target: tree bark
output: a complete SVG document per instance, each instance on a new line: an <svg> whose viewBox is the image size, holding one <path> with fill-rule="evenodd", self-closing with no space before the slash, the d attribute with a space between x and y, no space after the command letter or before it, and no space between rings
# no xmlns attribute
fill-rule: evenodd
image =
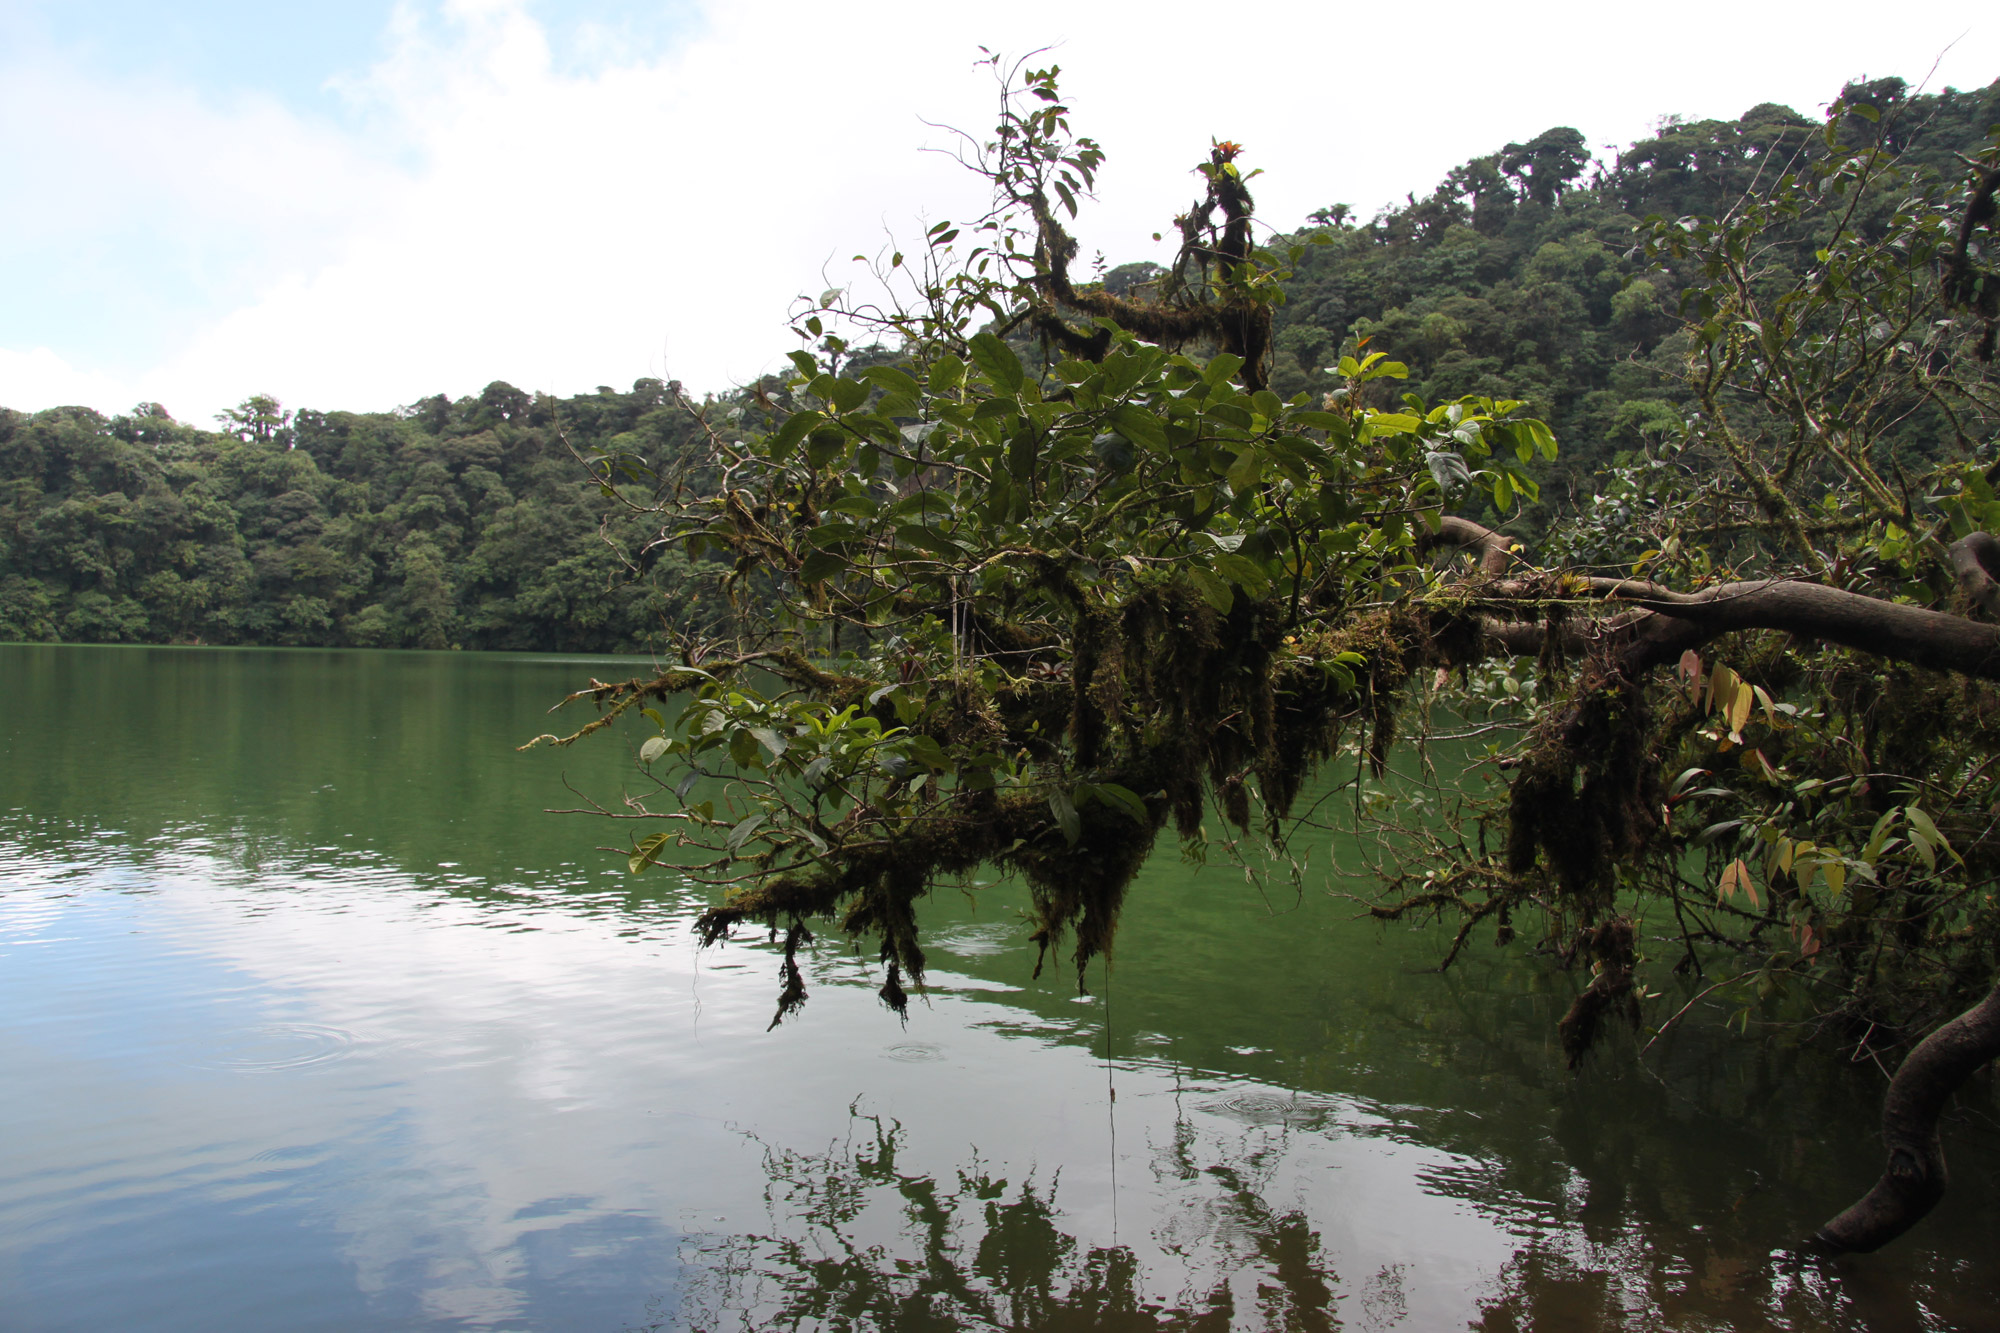
<svg viewBox="0 0 2000 1333"><path fill-rule="evenodd" d="M1815 583L1779 579L1737 582L1685 594L1645 580L1590 578L1571 581L1571 586L1654 614L1570 627L1566 632L1584 636L1607 634L1622 639L1619 662L1629 679L1726 633L1760 629L1781 631L1934 670L1955 671L1980 679L2000 680L2000 626ZM2000 619L2000 540L1981 532L1954 543L1949 552L1962 592L1972 604ZM1484 573L1497 576L1506 571L1511 549L1502 535L1463 519L1447 518L1429 544L1478 548ZM1531 651L1540 641L1538 625L1488 618L1482 627L1487 637L1509 652ZM1499 611L1512 596L1531 601L1549 594L1531 581L1496 578L1482 590L1487 609Z"/></svg>
<svg viewBox="0 0 2000 1333"><path fill-rule="evenodd" d="M1777 630L1936 670L1956 671L1981 679L2000 679L2000 627L1906 604L1895 603L1818 584L1781 580L1727 584L1695 594L1668 593L1638 585L1625 598L1695 630L1703 640L1729 632L1757 629ZM1663 635L1677 643L1684 636Z"/></svg>
<svg viewBox="0 0 2000 1333"><path fill-rule="evenodd" d="M2000 571L2000 540L1984 531L1972 533L1951 545L1949 553L1961 591L1970 603L1986 613L1989 617L2000 618Z"/></svg>
<svg viewBox="0 0 2000 1333"><path fill-rule="evenodd" d="M1506 572L1511 562L1513 545L1508 537L1477 522L1453 516L1443 516L1437 533L1419 539L1419 549L1441 546L1479 549L1481 571L1496 576Z"/></svg>
<svg viewBox="0 0 2000 1333"><path fill-rule="evenodd" d="M1598 629L1624 641L1619 647L1620 665L1630 679L1727 633L1755 630L1774 630L1934 670L1959 672L1979 679L2000 680L2000 626L1800 580L1764 580L1723 584L1695 593L1681 593L1641 580L1585 579L1589 592L1654 613ZM1497 623L1488 629L1489 635L1510 647L1529 643L1532 633L1505 633ZM1513 588L1502 580L1485 593L1485 606L1497 611ZM1523 597L1547 596L1523 587ZM1587 623L1575 632L1590 634Z"/></svg>
<svg viewBox="0 0 2000 1333"><path fill-rule="evenodd" d="M1902 1235L1930 1212L1946 1191L1948 1177L1938 1123L1945 1102L1979 1067L2000 1056L2000 985L1979 1004L1936 1030L1910 1053L1892 1080L1884 1101L1883 1136L1889 1157L1883 1175L1867 1195L1821 1227L1813 1239L1817 1248L1835 1253L1870 1252Z"/></svg>

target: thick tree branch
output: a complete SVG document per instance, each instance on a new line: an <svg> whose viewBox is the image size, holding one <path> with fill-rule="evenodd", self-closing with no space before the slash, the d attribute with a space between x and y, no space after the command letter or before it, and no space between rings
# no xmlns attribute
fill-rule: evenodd
<svg viewBox="0 0 2000 1333"><path fill-rule="evenodd" d="M1990 617L2000 621L2000 539L1980 530L1957 541L1948 550L1960 589L1970 604L1977 607Z"/></svg>
<svg viewBox="0 0 2000 1333"><path fill-rule="evenodd" d="M1480 553L1480 566L1483 573L1497 576L1506 572L1511 562L1512 542L1502 534L1473 521L1453 516L1446 516L1440 519L1439 530L1421 543L1425 549L1443 546L1477 549Z"/></svg>
<svg viewBox="0 0 2000 1333"><path fill-rule="evenodd" d="M1935 1031L1912 1051L1892 1080L1884 1101L1883 1136L1889 1157L1883 1175L1865 1197L1825 1224L1813 1237L1817 1247L1835 1252L1871 1252L1902 1235L1931 1211L1943 1195L1949 1182L1938 1124L1945 1102L1979 1067L2000 1056L2000 987L1996 987L1981 1003Z"/></svg>
<svg viewBox="0 0 2000 1333"><path fill-rule="evenodd" d="M1656 613L1656 619L1636 624L1623 656L1628 673L1677 660L1680 654L1722 634L1750 630L1775 630L1935 670L1956 671L1979 679L2000 680L2000 626L1817 584L1785 580L1769 580L1721 585L1695 594L1672 593L1653 585L1630 583L1613 594Z"/></svg>
<svg viewBox="0 0 2000 1333"><path fill-rule="evenodd" d="M1593 579L1567 581L1569 587L1641 609L1643 614L1563 625L1566 645L1622 635L1618 660L1629 679L1724 634L1754 630L1775 630L1930 669L1959 672L1979 679L2000 680L2000 626L1814 583L1790 580L1764 580L1725 584L1686 594L1646 580ZM1950 551L1963 587L1975 604L2000 616L2000 541L1981 532L1954 544ZM1540 652L1549 629L1541 622L1513 622L1490 616L1480 623L1484 637L1514 655ZM1549 590L1531 580L1501 580L1484 586L1480 600L1491 610L1548 600ZM1446 520L1471 531L1456 534L1463 544L1484 544L1490 562L1497 548L1477 535L1488 531L1463 520Z"/></svg>

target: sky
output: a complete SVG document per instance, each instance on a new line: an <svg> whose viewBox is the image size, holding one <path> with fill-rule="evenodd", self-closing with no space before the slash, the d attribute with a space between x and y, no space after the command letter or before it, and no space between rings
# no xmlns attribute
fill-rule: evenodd
<svg viewBox="0 0 2000 1333"><path fill-rule="evenodd" d="M1878 4L1690 0L1673 7L1542 1L1416 5L1035 3L1005 9L885 0L338 0L0 0L0 396L0 405L28 411L75 403L114 413L148 401L197 423L257 392L295 407L381 411L434 394L473 395L492 380L565 395L654 375L717 391L781 365L794 297L861 280L853 257L983 209L981 184L945 155L951 125L979 134L992 125L996 87L979 53L1050 47L1077 130L1101 141L1108 161L1076 232L1112 264L1168 255L1151 237L1198 194L1191 168L1215 138L1244 144L1263 220L1282 229L1337 201L1364 215L1433 186L1451 166L1557 125L1573 125L1607 156L1667 116L1731 117L1768 100L1816 115L1848 79L1897 75L1932 88L1984 86L2000 75L2000 11L1987 0L1946 0L1892 13Z"/></svg>

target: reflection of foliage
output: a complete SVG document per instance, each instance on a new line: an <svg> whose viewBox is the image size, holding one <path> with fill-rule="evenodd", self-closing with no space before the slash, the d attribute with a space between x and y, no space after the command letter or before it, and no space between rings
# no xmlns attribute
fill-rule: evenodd
<svg viewBox="0 0 2000 1333"><path fill-rule="evenodd" d="M1062 1229L1056 1181L1009 1183L976 1157L948 1182L898 1166L906 1135L900 1123L851 1111L853 1133L823 1154L766 1150L767 1204L774 1230L693 1247L683 1258L697 1274L681 1297L676 1327L841 1330L1076 1329L1206 1333L1245 1328L1310 1332L1335 1328L1333 1276L1323 1271L1319 1239L1300 1212L1275 1210L1258 1193L1257 1174L1273 1152L1268 1146L1239 1161L1199 1169L1188 1155L1193 1132L1182 1133L1154 1169L1212 1179L1221 1188L1205 1226L1175 1229L1169 1248L1207 1277L1202 1290L1165 1304L1147 1292L1147 1275L1130 1246L1085 1246ZM1242 1309L1229 1278L1245 1270L1255 1275L1254 1299Z"/></svg>
<svg viewBox="0 0 2000 1333"><path fill-rule="evenodd" d="M1871 1271L1796 1252L1770 1251L1740 1237L1664 1244L1654 1229L1634 1226L1593 1243L1541 1236L1517 1252L1496 1277L1491 1293L1483 1298L1474 1333L1528 1333L1535 1329L1628 1330L1775 1328L1840 1333L1986 1327L1999 1292L1991 1273L1968 1267L1922 1275L1888 1269Z"/></svg>
<svg viewBox="0 0 2000 1333"><path fill-rule="evenodd" d="M1304 1211L1270 1202L1300 1176L1300 1151L1353 1127L1331 1101L1251 1088L1178 1114L1152 1148L1149 1172L1170 1203L1151 1209L1147 1243L1094 1245L1076 1235L1057 1186L975 1156L944 1172L914 1168L912 1135L892 1119L852 1111L851 1133L822 1152L765 1151L767 1224L755 1234L687 1239L681 1252L685 1281L655 1329L887 1330L1014 1329L1195 1333L1396 1328L1462 1300L1480 1333L1526 1333L1530 1329L1647 1330L1776 1327L1815 1331L1981 1326L1976 1313L2000 1297L2000 1275L1968 1269L1971 1242L1946 1255L1916 1250L1860 1268L1770 1247L1772 1228L1803 1224L1788 1181L1838 1168L1834 1151L1805 1134L1781 1156L1785 1180L1718 1182L1714 1161L1686 1150L1694 1125L1666 1135L1646 1128L1645 1105L1710 1106L1698 1119L1742 1150L1752 1133L1732 1133L1706 1078L1740 1084L1735 1094L1765 1104L1774 1085L1769 1069L1749 1078L1712 1059L1689 1056L1670 1071L1670 1088L1641 1077L1593 1084L1549 1127L1520 1104L1462 1122L1490 1135L1511 1112L1552 1132L1557 1161L1522 1145L1493 1157L1454 1155L1432 1164L1423 1185L1518 1236L1496 1271L1391 1263L1341 1280L1321 1228L1331 1200ZM1840 1073L1810 1061L1792 1109L1801 1119L1826 1118ZM1433 1255L1493 1253L1444 1241L1418 1245ZM1340 1228L1367 1229L1370 1216L1337 1214ZM1462 1146L1491 1154L1496 1143Z"/></svg>

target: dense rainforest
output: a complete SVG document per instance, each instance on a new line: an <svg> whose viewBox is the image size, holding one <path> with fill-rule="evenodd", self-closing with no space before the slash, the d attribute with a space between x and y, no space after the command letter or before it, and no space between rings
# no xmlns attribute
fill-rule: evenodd
<svg viewBox="0 0 2000 1333"><path fill-rule="evenodd" d="M175 421L157 404L109 419L82 407L0 415L0 639L583 651L640 650L653 642L664 621L701 621L703 592L680 553L665 552L656 582L643 584L616 552L643 546L641 531L607 506L570 449L676 451L693 423L664 382L647 379L620 393L609 388L561 401L498 383L455 403L440 395L391 413L288 412L268 397L252 397L209 431Z"/></svg>
<svg viewBox="0 0 2000 1333"><path fill-rule="evenodd" d="M1314 383L1314 375L1363 337L1409 366L1408 389L1433 402L1470 394L1523 399L1551 425L1563 443L1563 470L1580 485L1619 454L1678 433L1688 400L1679 385L1686 353L1680 302L1689 274L1643 255L1634 236L1646 217L1720 216L1804 158L1824 151L1821 120L1766 102L1733 121L1663 121L1654 137L1631 146L1609 163L1594 163L1580 134L1560 127L1454 169L1434 191L1361 226L1348 226L1339 206L1322 210L1296 240L1323 233L1334 243L1305 249L1276 316L1272 388L1284 397ZM1842 101L1896 114L1886 144L1906 166L1953 172L1959 155L1977 153L2000 120L2000 81L1982 90L1909 98L1903 80L1887 79L1842 89Z"/></svg>
<svg viewBox="0 0 2000 1333"><path fill-rule="evenodd" d="M726 613L721 593L677 548L651 548L642 518L608 503L576 457L634 456L660 464L684 451L700 432L667 383L650 379L561 400L494 382L473 398L432 397L390 412L290 411L266 396L251 397L208 430L175 420L157 403L112 418L75 406L29 414L0 410L0 639L582 651L642 650L660 644L664 625L711 625ZM1270 387L1283 396L1320 387L1343 352L1385 349L1409 366L1408 390L1432 402L1473 394L1523 400L1563 441L1551 487L1509 529L1534 532L1605 488L1609 469L1675 437L1692 408L1680 305L1687 275L1637 246L1636 231L1647 216L1718 216L1816 147L1820 121L1765 103L1732 120L1663 120L1654 136L1598 162L1576 130L1559 127L1458 166L1432 191L1359 224L1345 205L1328 206L1274 244L1305 242L1274 317ZM2000 86L1916 96L1893 77L1841 89L1843 99L1887 113L1884 145L1911 165L1948 171L2000 121ZM1142 290L1165 271L1137 263L1104 274L1107 291Z"/></svg>

